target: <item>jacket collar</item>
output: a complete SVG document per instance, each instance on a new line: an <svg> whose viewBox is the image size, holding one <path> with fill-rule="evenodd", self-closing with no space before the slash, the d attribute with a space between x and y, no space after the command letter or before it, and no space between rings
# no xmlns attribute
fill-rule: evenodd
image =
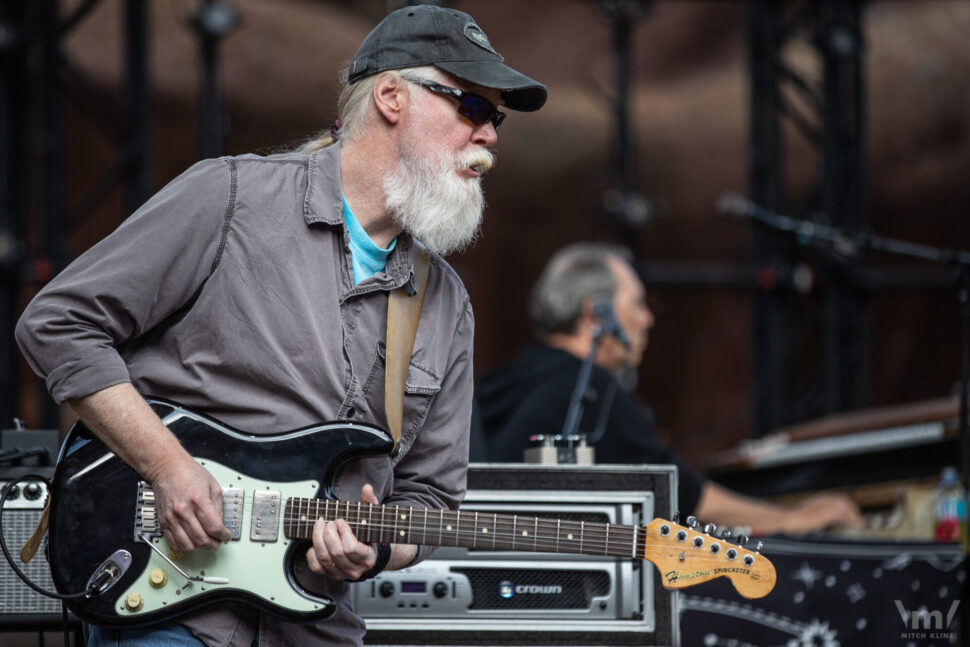
<svg viewBox="0 0 970 647"><path fill-rule="evenodd" d="M307 171L307 185L304 203L304 213L307 224L323 223L331 225L343 225L343 207L340 176L340 144L335 144L315 151L309 155Z"/></svg>
<svg viewBox="0 0 970 647"><path fill-rule="evenodd" d="M340 178L340 144L336 143L328 147L315 151L309 155L307 170L307 185L304 203L304 216L308 226L322 224L339 227L346 239L348 235L345 228L343 213L343 202ZM406 283L413 283L414 268L413 249L414 242L410 234L403 232L398 236L397 243L387 259L385 272L388 278L374 287L391 289L400 287ZM351 291L353 293L360 291L361 285Z"/></svg>

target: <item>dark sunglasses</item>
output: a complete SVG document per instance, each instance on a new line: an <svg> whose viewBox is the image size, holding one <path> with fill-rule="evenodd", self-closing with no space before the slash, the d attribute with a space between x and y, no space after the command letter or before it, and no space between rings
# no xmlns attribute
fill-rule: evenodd
<svg viewBox="0 0 970 647"><path fill-rule="evenodd" d="M489 101L480 95L447 86L425 79L403 76L406 80L421 86L432 92L454 98L459 102L457 112L478 127L490 121L497 130L507 115L500 111Z"/></svg>

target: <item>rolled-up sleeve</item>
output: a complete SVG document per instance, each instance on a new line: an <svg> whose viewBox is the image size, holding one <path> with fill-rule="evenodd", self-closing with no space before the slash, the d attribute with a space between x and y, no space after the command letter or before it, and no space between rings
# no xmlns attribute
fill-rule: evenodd
<svg viewBox="0 0 970 647"><path fill-rule="evenodd" d="M459 319L450 344L450 357L439 395L432 404L421 430L413 444L394 469L394 490L386 504L442 509L457 509L466 492L469 434L472 408L474 316L470 303L466 297L462 314ZM413 563L421 562L433 552L434 546L419 546L418 553Z"/></svg>
<svg viewBox="0 0 970 647"><path fill-rule="evenodd" d="M15 333L18 344L32 369L46 381L49 391L57 403L84 396L130 379L121 348L126 342L145 334L192 300L216 265L219 252L229 228L233 207L233 176L231 163L226 160L208 160L193 166L156 194L114 232L79 257L36 295L19 319Z"/></svg>

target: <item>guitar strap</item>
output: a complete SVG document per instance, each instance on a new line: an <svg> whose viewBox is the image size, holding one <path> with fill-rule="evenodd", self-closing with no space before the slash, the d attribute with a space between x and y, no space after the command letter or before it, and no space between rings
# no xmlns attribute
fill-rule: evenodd
<svg viewBox="0 0 970 647"><path fill-rule="evenodd" d="M394 442L393 454L396 450L402 434L403 413L405 386L421 310L426 290L430 261L430 255L427 249L414 239L414 294L407 290L408 284L390 292L388 298L387 327L385 358L385 412L390 433Z"/></svg>
<svg viewBox="0 0 970 647"><path fill-rule="evenodd" d="M26 564L32 560L38 549L44 536L48 530L51 499L50 493L41 516L33 532L21 549L20 556L22 562Z"/></svg>

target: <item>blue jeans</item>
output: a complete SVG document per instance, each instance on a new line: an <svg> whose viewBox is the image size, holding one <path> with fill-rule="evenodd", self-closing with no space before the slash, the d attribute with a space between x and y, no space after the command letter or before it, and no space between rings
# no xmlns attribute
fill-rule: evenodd
<svg viewBox="0 0 970 647"><path fill-rule="evenodd" d="M88 647L206 647L203 643L190 632L187 628L180 624L172 622L143 628L122 630L85 624L84 631Z"/></svg>
<svg viewBox="0 0 970 647"><path fill-rule="evenodd" d="M86 624L83 625L87 647L205 647L205 645L184 626L173 622L146 628L120 630ZM253 639L251 647L259 647L259 633L257 632Z"/></svg>

